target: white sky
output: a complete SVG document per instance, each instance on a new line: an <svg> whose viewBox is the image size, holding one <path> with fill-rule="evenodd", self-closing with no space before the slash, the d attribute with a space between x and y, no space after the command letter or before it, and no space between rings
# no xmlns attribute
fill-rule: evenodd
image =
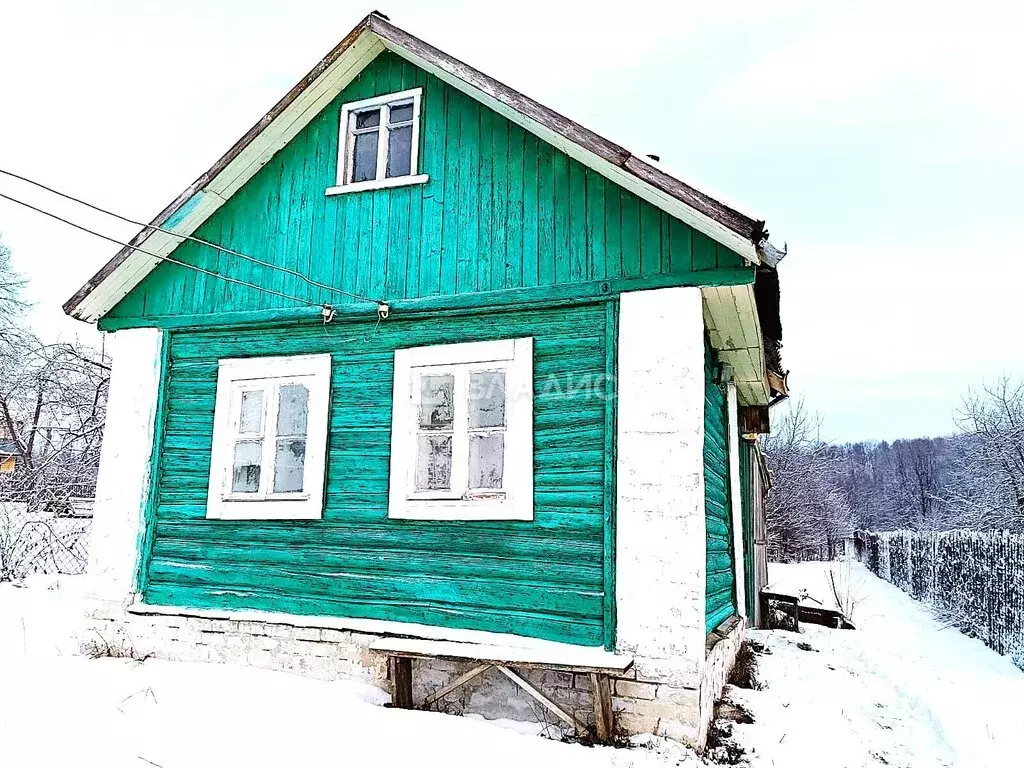
<svg viewBox="0 0 1024 768"><path fill-rule="evenodd" d="M657 153L684 178L767 220L775 244L789 243L790 254L781 266L786 366L792 369L791 385L824 419L824 435L834 439L886 439L949 432L961 392L1005 372L1024 374L1021 229L1024 116L1021 81L1024 70L1024 9L1012 3L817 2L793 0L721 3L657 2L391 2L382 8L397 24L636 151ZM346 0L178 0L172 3L143 0L0 0L0 165L146 221L213 162L372 7ZM32 319L43 334L90 337L94 330L64 317L59 306L117 250L0 199L0 234L31 283ZM38 201L125 238L134 232L59 206L0 176L0 192Z"/></svg>

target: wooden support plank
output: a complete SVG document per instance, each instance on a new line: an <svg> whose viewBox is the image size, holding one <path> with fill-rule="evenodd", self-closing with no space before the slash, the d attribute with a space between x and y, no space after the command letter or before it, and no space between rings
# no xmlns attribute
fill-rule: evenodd
<svg viewBox="0 0 1024 768"><path fill-rule="evenodd" d="M609 743L613 737L613 715L610 684L608 674L590 673L593 692L593 701L595 720L596 738L599 743Z"/></svg>
<svg viewBox="0 0 1024 768"><path fill-rule="evenodd" d="M441 698L447 695L471 680L490 669L493 665L487 663L483 663L473 668L450 683L425 697L422 704L422 708L425 709Z"/></svg>
<svg viewBox="0 0 1024 768"><path fill-rule="evenodd" d="M500 646L471 643L404 638L382 638L371 643L370 649L395 657L437 659L453 661L472 661L497 665L505 664L525 668L535 668L584 673L595 672L613 674L623 674L633 666L632 657L618 655L597 647L576 647L552 643L523 647Z"/></svg>
<svg viewBox="0 0 1024 768"><path fill-rule="evenodd" d="M412 662L411 658L391 657L392 668L393 696L392 701L394 708L413 709L412 680Z"/></svg>
<svg viewBox="0 0 1024 768"><path fill-rule="evenodd" d="M495 665L495 667L552 713L575 728L579 734L586 731L586 726L571 715L561 709L536 688L523 678L510 669L501 665Z"/></svg>

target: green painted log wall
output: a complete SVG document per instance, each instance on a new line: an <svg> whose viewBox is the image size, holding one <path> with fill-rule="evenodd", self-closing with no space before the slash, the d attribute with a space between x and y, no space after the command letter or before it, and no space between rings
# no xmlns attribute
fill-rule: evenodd
<svg viewBox="0 0 1024 768"><path fill-rule="evenodd" d="M706 536L706 631L710 633L723 621L736 612L734 553L732 533L732 504L729 475L729 452L727 400L722 386L716 382L719 367L715 361L712 347L705 341L706 350L705 373L705 428L704 453Z"/></svg>
<svg viewBox="0 0 1024 768"><path fill-rule="evenodd" d="M610 644L614 629L610 614L613 498L613 464L608 460L614 413L608 406L614 368L614 302L610 300L576 307L438 317L434 319L322 324L316 321L248 330L222 329L171 332L164 388L164 430L160 437L151 534L141 587L148 603L199 608L248 609L393 620L518 634L587 645ZM397 347L534 336L535 521L529 522L433 522L387 519L393 352ZM218 358L325 352L333 356L325 509L322 520L262 522L205 519Z"/></svg>
<svg viewBox="0 0 1024 768"><path fill-rule="evenodd" d="M693 272L706 274L709 285L715 283L715 271L743 268L740 257L594 172L464 94L387 51L378 56L353 82L195 233L199 237L295 270L321 282L369 297L392 300L631 278L684 278L693 285ZM420 172L431 176L427 184L327 197L323 191L336 183L339 111L344 102L423 86ZM294 302L223 281L171 263L163 263L101 320L135 318L144 326L157 317L271 309L295 306ZM319 303L341 304L349 299L309 286L293 277L187 241L173 252L176 259Z"/></svg>

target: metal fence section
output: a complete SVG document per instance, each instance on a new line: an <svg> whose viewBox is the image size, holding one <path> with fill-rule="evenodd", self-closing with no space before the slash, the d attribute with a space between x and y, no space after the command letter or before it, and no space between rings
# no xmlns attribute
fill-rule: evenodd
<svg viewBox="0 0 1024 768"><path fill-rule="evenodd" d="M934 607L936 611L966 634L979 639L999 653L1009 655L1024 670L1024 533L956 531L936 533L901 531L878 533L859 531L853 536L856 557L875 574L899 587L913 597Z"/></svg>
<svg viewBox="0 0 1024 768"><path fill-rule="evenodd" d="M80 574L85 572L88 560L88 546L92 520L92 505L86 500L77 501L57 511L30 509L29 505L22 502L0 501L0 581L19 579L34 573L61 574Z"/></svg>

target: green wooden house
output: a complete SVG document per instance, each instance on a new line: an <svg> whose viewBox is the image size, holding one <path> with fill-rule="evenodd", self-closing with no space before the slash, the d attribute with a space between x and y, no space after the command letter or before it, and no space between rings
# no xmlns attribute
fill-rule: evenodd
<svg viewBox="0 0 1024 768"><path fill-rule="evenodd" d="M763 483L756 434L767 430L767 407L787 392L779 358L777 252L763 225L622 148L405 32L376 12L365 19L272 109L65 304L67 313L111 333L115 361L95 516L90 571L95 626L166 657L249 663L329 677L360 677L388 686L388 638L449 644L436 660L422 647L415 668L456 676L474 654L451 651L451 642L482 648L529 676L542 666L610 671L613 695L626 700L616 727L702 743L713 703L755 605L755 519ZM465 707L516 716L517 697L481 676ZM546 678L552 701L570 701L586 675ZM569 715L591 724L595 716L568 703Z"/></svg>

